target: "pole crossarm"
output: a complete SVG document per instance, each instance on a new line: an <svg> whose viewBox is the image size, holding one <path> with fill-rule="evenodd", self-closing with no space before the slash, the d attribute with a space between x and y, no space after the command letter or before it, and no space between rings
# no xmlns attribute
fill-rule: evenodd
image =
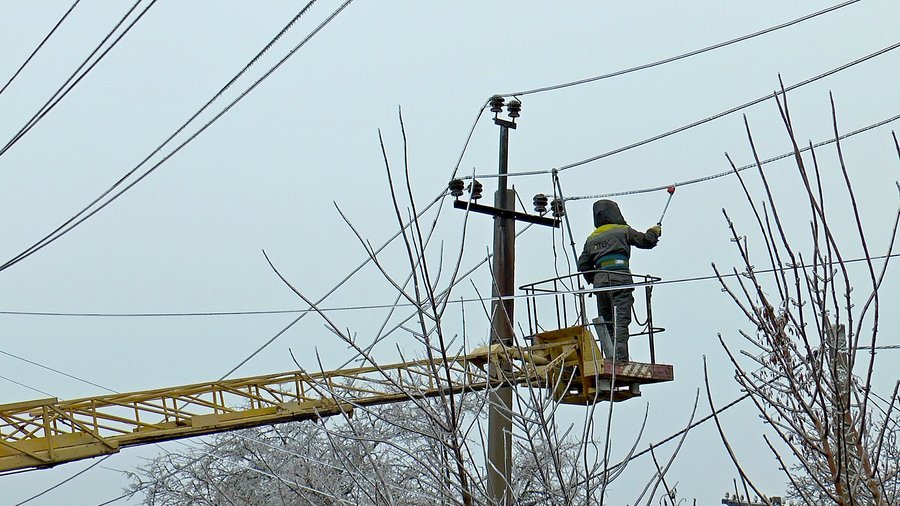
<svg viewBox="0 0 900 506"><path fill-rule="evenodd" d="M475 203L470 201L454 200L453 204L454 208L482 214L486 214L502 218L558 228L560 227L560 219L542 216L538 216L512 210L499 208Z"/></svg>

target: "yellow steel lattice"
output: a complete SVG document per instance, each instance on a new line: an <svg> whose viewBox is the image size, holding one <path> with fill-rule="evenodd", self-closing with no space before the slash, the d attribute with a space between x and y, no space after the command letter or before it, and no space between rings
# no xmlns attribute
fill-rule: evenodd
<svg viewBox="0 0 900 506"><path fill-rule="evenodd" d="M117 452L120 448L268 424L320 418L352 411L354 407L381 404L479 390L503 383L528 383L537 387L549 387L562 402L585 403L588 395L597 390L596 382L612 373L611 365L603 360L589 333L579 326L568 330L538 335L534 345L526 348L507 348L497 345L446 360L425 360L313 373L299 371L62 401L52 398L0 405L0 471L31 467L40 467ZM616 368L621 379L637 382L667 381L672 379L670 366L653 365L657 369L635 368L636 363L628 370ZM496 364L492 371L505 370L503 377L487 378L488 363ZM570 385L563 391L560 384Z"/></svg>

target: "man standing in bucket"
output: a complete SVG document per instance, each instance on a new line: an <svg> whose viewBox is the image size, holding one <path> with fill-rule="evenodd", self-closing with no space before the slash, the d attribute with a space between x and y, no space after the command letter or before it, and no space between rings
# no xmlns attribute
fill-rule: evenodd
<svg viewBox="0 0 900 506"><path fill-rule="evenodd" d="M632 284L629 262L632 245L641 249L650 249L656 246L662 234L661 225L653 226L644 233L634 230L626 223L617 204L610 200L597 200L593 206L594 230L586 240L584 249L577 262L578 269L595 288L602 288ZM629 327L634 300L632 287L595 292L600 319L615 346L615 361L629 361L628 350Z"/></svg>

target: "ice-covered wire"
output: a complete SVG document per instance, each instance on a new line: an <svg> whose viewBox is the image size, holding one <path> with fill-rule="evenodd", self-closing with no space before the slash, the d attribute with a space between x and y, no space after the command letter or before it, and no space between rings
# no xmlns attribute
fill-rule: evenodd
<svg viewBox="0 0 900 506"><path fill-rule="evenodd" d="M761 30L702 48L690 51L679 55L613 72L569 82L516 92L497 94L504 97L513 96L521 96L557 90L594 82L635 72L659 66L708 52L741 42L785 28L814 18L861 1L859 0L850 0L822 10Z"/></svg>
<svg viewBox="0 0 900 506"><path fill-rule="evenodd" d="M553 168L511 172L505 176L512 177L518 177L553 173L553 171L561 172L578 167L643 146L713 121L795 90L892 51L900 47L900 41L874 52L815 76L786 87L779 91L765 95L713 115L639 141L584 159ZM477 174L473 177L484 178L493 178L500 177L500 174Z"/></svg>
<svg viewBox="0 0 900 506"><path fill-rule="evenodd" d="M184 125L143 161L124 176L111 187L80 211L54 230L28 248L0 266L0 271L4 270L24 259L57 240L104 208L145 178L196 138L231 109L280 67L318 33L345 8L354 0L347 0L322 22L297 45L250 86L198 130L170 152L136 179L103 202L97 205L100 201L106 197L132 175L187 125ZM298 17L309 8L315 0L305 6ZM260 53L264 52L271 46L271 41ZM212 99L214 100L223 92L224 88ZM198 111L187 123L193 121ZM260 55L258 54L250 64L254 62ZM276 37L281 37L281 32ZM246 68L240 72L246 72ZM226 86L230 86L230 81Z"/></svg>
<svg viewBox="0 0 900 506"><path fill-rule="evenodd" d="M82 0L75 0L73 3L53 27L26 59L0 90L0 94L2 94L25 68L44 45L62 24L79 3Z"/></svg>
<svg viewBox="0 0 900 506"><path fill-rule="evenodd" d="M324 312L379 310L403 307L417 307L413 304L405 303L331 307L321 307L314 309L235 311L205 312L180 312L172 313L160 312L136 313L80 312L12 311L0 311L0 315L55 317L92 317L115 318L154 318L177 317L212 317L258 315L301 314ZM692 282L718 280L718 275L707 275L656 281L652 283L635 283L631 285L621 285L621 287L639 288L644 286L688 283ZM594 288L563 290L548 293L504 296L503 299L522 299L526 298L581 294L594 292ZM487 301L499 300L499 297L482 297L478 298L463 298L448 301L447 304L463 304ZM889 255L874 256L869 260L879 260L900 257L900 252ZM866 258L847 259L844 263L849 264L866 261ZM781 269L759 269L753 273L770 273ZM732 278L745 273L732 274L722 274L721 278ZM800 265L799 268L811 268L811 265ZM361 267L347 276L352 276ZM789 265L782 269L791 269ZM8 354L1 350L0 354ZM472 274L473 269L466 274ZM868 349L863 346L858 349Z"/></svg>
<svg viewBox="0 0 900 506"><path fill-rule="evenodd" d="M113 35L131 14L142 0L137 0L113 28L70 76L57 90L9 141L0 150L0 157L4 154L27 133L44 117L104 58L155 4L157 0L152 0L137 16L100 54L82 73L82 70Z"/></svg>
<svg viewBox="0 0 900 506"><path fill-rule="evenodd" d="M564 200L571 200L594 199L647 193L666 189L670 186L680 187L713 180L757 167L755 162L734 169L692 179L650 187L602 194L577 196L569 197ZM803 153L819 147L825 146L888 124L900 119L900 114L889 118L833 138L800 148L798 152ZM760 166L794 156L795 152L791 151L761 161Z"/></svg>

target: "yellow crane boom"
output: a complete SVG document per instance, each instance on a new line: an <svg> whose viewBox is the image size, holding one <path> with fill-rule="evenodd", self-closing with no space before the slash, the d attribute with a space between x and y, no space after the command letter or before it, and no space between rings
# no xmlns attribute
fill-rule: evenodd
<svg viewBox="0 0 900 506"><path fill-rule="evenodd" d="M640 394L636 385L673 380L672 365L629 362L614 364L603 359L592 335L582 325L536 335L531 346L508 348L496 345L444 360L422 360L314 373L299 371L62 401L50 398L0 405L0 471L46 466L118 452L122 448L269 424L315 419L351 412L357 406L375 405L479 390L505 383L531 385L548 389L561 403L586 404L607 400L623 400ZM504 377L489 377L487 363L503 364Z"/></svg>

